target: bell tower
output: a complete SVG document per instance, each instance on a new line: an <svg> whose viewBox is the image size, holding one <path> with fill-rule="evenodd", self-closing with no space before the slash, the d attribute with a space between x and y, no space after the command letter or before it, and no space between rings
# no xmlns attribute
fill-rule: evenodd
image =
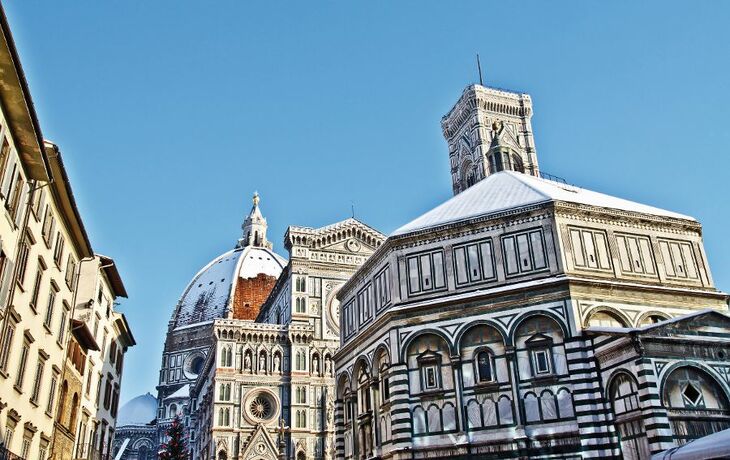
<svg viewBox="0 0 730 460"><path fill-rule="evenodd" d="M473 84L466 88L455 105L442 119L441 123L444 136L448 144L453 190L454 196L493 173L505 170L512 170L539 177L539 170L531 125L532 103L529 95Z"/></svg>

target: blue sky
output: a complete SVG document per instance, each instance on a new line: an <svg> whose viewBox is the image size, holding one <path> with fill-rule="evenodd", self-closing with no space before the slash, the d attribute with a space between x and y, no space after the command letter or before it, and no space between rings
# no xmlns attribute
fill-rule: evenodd
<svg viewBox="0 0 730 460"><path fill-rule="evenodd" d="M276 251L285 255L282 238L287 225L321 226L348 217L353 202L359 219L387 233L451 195L447 149L438 124L467 84L476 81L475 53L481 54L486 84L529 92L534 103L533 125L541 169L577 185L691 215L703 222L706 247L717 287L730 290L730 247L724 242L729 224L727 176L730 143L729 2L639 2L446 2L424 1L312 2L72 1L5 0L5 4L45 136L60 145L95 250L116 258L131 297L119 306L128 317L139 344L127 356L121 400L155 388L167 321L177 300L191 277L209 260L234 246L253 191L258 189Z"/></svg>

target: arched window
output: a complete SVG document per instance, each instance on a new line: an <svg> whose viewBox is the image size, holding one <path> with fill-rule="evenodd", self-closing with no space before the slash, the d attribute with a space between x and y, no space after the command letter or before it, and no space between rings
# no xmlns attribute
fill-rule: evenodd
<svg viewBox="0 0 730 460"><path fill-rule="evenodd" d="M68 383L65 379L61 388L58 405L59 404L57 416L57 421L63 425L64 414L65 416L66 401L68 390Z"/></svg>
<svg viewBox="0 0 730 460"><path fill-rule="evenodd" d="M478 324L468 329L461 339L460 344L464 385L468 387L478 384L498 381L497 363L494 356L504 356L504 344L502 336L493 326Z"/></svg>
<svg viewBox="0 0 730 460"><path fill-rule="evenodd" d="M655 324L669 319L668 317L663 315L657 314L650 314L641 318L639 322L639 326L645 326Z"/></svg>
<svg viewBox="0 0 730 460"><path fill-rule="evenodd" d="M621 372L612 379L608 388L609 396L615 420L623 457L626 460L640 460L651 456L643 420L640 416L640 405L637 385L633 377L627 373Z"/></svg>
<svg viewBox="0 0 730 460"><path fill-rule="evenodd" d="M683 444L690 440L699 438L730 427L730 404L724 391L715 379L704 371L694 367L681 367L674 370L667 377L664 385L663 396L664 405L668 408L668 413L677 443Z"/></svg>
<svg viewBox="0 0 730 460"><path fill-rule="evenodd" d="M168 418L174 418L177 413L177 408L176 404L172 404L169 406L168 413Z"/></svg>
<svg viewBox="0 0 730 460"><path fill-rule="evenodd" d="M627 327L624 321L616 315L610 312L604 310L600 310L592 313L589 317L587 323L589 327L610 327L623 328Z"/></svg>
<svg viewBox="0 0 730 460"><path fill-rule="evenodd" d="M149 450L147 446L143 445L139 447L138 452L137 459L140 460L148 460Z"/></svg>
<svg viewBox="0 0 730 460"><path fill-rule="evenodd" d="M564 360L565 352L563 344L563 335L559 325L552 318L541 315L537 315L528 319L519 326L516 332L516 346L518 350L518 363L520 372L536 378L546 377L565 372L566 365Z"/></svg>
<svg viewBox="0 0 730 460"><path fill-rule="evenodd" d="M79 402L79 398L78 393L74 393L72 400L72 404L70 410L70 418L68 427L71 432L75 434L77 417Z"/></svg>
<svg viewBox="0 0 730 460"><path fill-rule="evenodd" d="M448 344L439 335L426 333L416 338L408 347L407 358L411 388L417 392L427 392L436 390L453 388L453 374L451 370L450 352Z"/></svg>
<svg viewBox="0 0 730 460"><path fill-rule="evenodd" d="M482 383L494 381L493 358L492 354L486 350L482 350L477 353L475 357L475 364L477 379L478 382Z"/></svg>

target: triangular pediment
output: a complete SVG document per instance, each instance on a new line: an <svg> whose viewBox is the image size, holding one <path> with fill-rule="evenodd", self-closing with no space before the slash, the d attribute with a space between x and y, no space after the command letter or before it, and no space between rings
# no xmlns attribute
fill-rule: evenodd
<svg viewBox="0 0 730 460"><path fill-rule="evenodd" d="M649 326L644 327L639 329L638 333L642 336L667 336L684 335L707 336L726 336L730 337L730 317L717 311L703 311L678 317Z"/></svg>
<svg viewBox="0 0 730 460"><path fill-rule="evenodd" d="M259 424L255 429L244 449L241 459L244 460L258 460L262 459L271 460L277 460L279 456L275 441L271 437L263 425Z"/></svg>

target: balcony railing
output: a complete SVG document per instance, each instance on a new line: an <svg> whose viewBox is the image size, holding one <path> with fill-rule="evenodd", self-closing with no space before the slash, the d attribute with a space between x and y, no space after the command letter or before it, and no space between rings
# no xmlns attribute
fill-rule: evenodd
<svg viewBox="0 0 730 460"><path fill-rule="evenodd" d="M0 460L25 460L21 456L13 453L4 446L0 446Z"/></svg>

